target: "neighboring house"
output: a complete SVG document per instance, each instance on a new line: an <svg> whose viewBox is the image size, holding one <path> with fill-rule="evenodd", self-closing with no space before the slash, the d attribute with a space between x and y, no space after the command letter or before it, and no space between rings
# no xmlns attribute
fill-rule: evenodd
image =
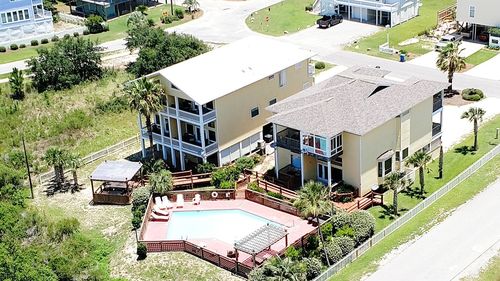
<svg viewBox="0 0 500 281"><path fill-rule="evenodd" d="M377 25L390 25L391 27L399 24L419 15L419 0L318 0L320 5L320 15L329 15L334 13L338 13L343 15L345 19L352 20L356 20Z"/></svg>
<svg viewBox="0 0 500 281"><path fill-rule="evenodd" d="M490 27L500 27L500 18L499 14L500 8L500 1L494 0L457 0L457 5L456 18L458 22L466 23L466 28L470 31L472 40L478 39L481 34L487 33ZM500 36L491 36L489 40L490 45L499 45Z"/></svg>
<svg viewBox="0 0 500 281"><path fill-rule="evenodd" d="M183 170L191 168L196 164L208 161L219 166L229 163L240 157L258 149L258 143L265 137L272 138L272 125L265 120L272 115L264 109L268 106L284 99L312 85L314 66L309 64L312 53L290 44L262 37L248 37L148 75L148 77L159 80L168 94L168 100L165 109L156 115L155 122L154 142L163 153L163 157L173 165ZM148 136L140 119L143 152Z"/></svg>
<svg viewBox="0 0 500 281"><path fill-rule="evenodd" d="M402 82L386 79L388 71L374 68L353 67L340 74L307 89L267 108L275 114L267 120L273 123L276 143L275 157L276 177L290 185L300 186L308 180L318 180L329 186L342 181L357 188L358 194L362 196L376 186L382 184L385 176L398 169L405 171L404 160L418 150L429 152L434 151L441 146L442 104L443 90L449 85L439 82L412 79Z"/></svg>
<svg viewBox="0 0 500 281"><path fill-rule="evenodd" d="M43 1L41 0L2 0L0 3L0 42L8 42L24 38L33 37L53 32L53 23L52 12L44 10Z"/></svg>
<svg viewBox="0 0 500 281"><path fill-rule="evenodd" d="M105 19L113 18L124 14L129 13L134 10L137 5L145 4L149 1L143 0L76 0L76 13L87 16L91 14L99 15Z"/></svg>

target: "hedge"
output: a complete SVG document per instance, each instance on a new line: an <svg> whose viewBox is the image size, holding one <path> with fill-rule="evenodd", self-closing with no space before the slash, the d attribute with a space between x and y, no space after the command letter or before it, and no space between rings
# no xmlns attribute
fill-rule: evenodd
<svg viewBox="0 0 500 281"><path fill-rule="evenodd" d="M467 88L462 91L462 97L464 100L473 101L478 101L484 98L484 94L480 89L472 88Z"/></svg>

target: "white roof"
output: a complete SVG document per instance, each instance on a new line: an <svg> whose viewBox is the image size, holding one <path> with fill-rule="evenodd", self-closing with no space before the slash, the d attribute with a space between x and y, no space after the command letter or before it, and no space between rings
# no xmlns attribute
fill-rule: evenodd
<svg viewBox="0 0 500 281"><path fill-rule="evenodd" d="M315 54L291 44L260 36L251 36L213 50L206 53L158 71L158 73L199 104L207 103L255 82L309 58Z"/></svg>

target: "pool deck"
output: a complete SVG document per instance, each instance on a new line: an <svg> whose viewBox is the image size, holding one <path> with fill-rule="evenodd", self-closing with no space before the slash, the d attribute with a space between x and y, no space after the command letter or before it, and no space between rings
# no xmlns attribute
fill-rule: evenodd
<svg viewBox="0 0 500 281"><path fill-rule="evenodd" d="M245 199L238 199L234 200L202 201L200 205L195 205L190 202L186 202L183 208L173 208L170 212L177 212L199 210L218 210L239 209L265 218L283 225L286 227L288 234L288 245L292 244L306 234L314 230L314 226L307 221L299 217L261 205ZM143 237L144 241L167 241L167 235L169 222L148 221L148 225ZM189 242L208 249L216 253L227 256L227 251L234 250L233 246L223 241L211 238L207 239L188 239ZM273 245L268 253L273 254L280 251L286 247L284 238ZM244 261L245 264L251 265L251 259L250 255L241 252L239 256L239 261ZM227 225L228 232L233 226ZM265 253L260 254L265 256Z"/></svg>

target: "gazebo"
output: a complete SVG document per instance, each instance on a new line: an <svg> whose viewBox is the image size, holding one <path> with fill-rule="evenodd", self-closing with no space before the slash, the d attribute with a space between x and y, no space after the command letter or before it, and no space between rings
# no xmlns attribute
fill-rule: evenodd
<svg viewBox="0 0 500 281"><path fill-rule="evenodd" d="M90 177L93 199L93 203L110 204L130 204L132 196L132 190L140 185L141 171L142 164L138 162L133 162L126 160L118 160L116 161L106 161L100 164L93 172ZM98 188L94 190L94 182L101 182Z"/></svg>
<svg viewBox="0 0 500 281"><path fill-rule="evenodd" d="M238 251L239 251L252 255L253 267L257 266L256 257L258 253L270 248L274 244L285 237L285 245L288 246L288 234L285 228L278 226L274 224L268 223L239 240L235 242L234 246L236 253L236 261L238 261ZM259 262L260 264L263 260Z"/></svg>

